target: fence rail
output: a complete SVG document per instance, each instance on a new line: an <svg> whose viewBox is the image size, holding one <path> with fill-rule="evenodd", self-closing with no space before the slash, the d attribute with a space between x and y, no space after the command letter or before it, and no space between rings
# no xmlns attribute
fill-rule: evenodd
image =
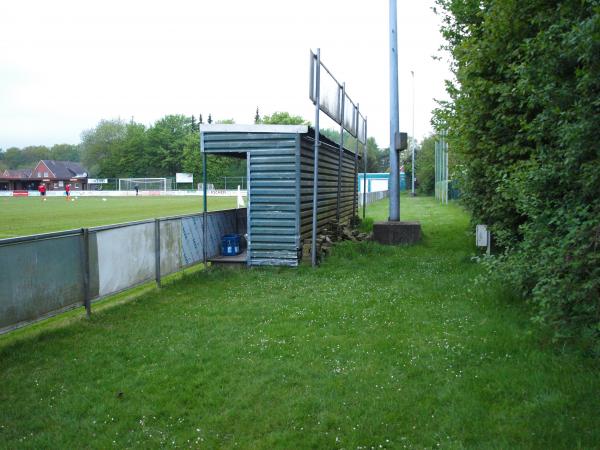
<svg viewBox="0 0 600 450"><path fill-rule="evenodd" d="M127 191L109 190L105 191L97 190L72 191L70 194L72 198L79 197L129 197L138 195L143 197L152 196L203 196L203 190L193 190L169 190L165 191L155 190L154 191L140 190L138 194L133 190ZM211 189L207 191L207 196L222 196L231 197L239 195L246 196L247 190L239 190ZM40 197L39 191L28 191L20 190L16 191L0 190L0 197ZM65 192L61 190L47 191L46 197L65 197Z"/></svg>
<svg viewBox="0 0 600 450"><path fill-rule="evenodd" d="M221 237L225 234L234 233L245 234L247 225L247 209L233 209L196 214L155 219L0 240L0 334L80 306L85 306L89 314L92 302L152 280L160 284L161 277L181 270L186 267L199 263L219 254Z"/></svg>
<svg viewBox="0 0 600 450"><path fill-rule="evenodd" d="M389 191L388 190L384 191L371 192L364 194L359 192L359 205L363 205L364 201L366 205L371 204L375 202L389 197Z"/></svg>

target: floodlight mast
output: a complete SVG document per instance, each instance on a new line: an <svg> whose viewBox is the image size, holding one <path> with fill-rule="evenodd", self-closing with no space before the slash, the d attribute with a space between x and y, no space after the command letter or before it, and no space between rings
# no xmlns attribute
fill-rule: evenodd
<svg viewBox="0 0 600 450"><path fill-rule="evenodd" d="M390 46L390 145L389 149L390 159L390 188L389 221L400 221L399 175L399 107L398 84L398 67L397 44L397 4L396 0L390 0L389 6Z"/></svg>
<svg viewBox="0 0 600 450"><path fill-rule="evenodd" d="M412 162L411 166L412 166L411 172L412 182L412 187L411 192L412 196L415 196L415 171L416 173L415 166L415 147L416 145L415 136L415 78L414 71L411 70L412 80L412 147Z"/></svg>

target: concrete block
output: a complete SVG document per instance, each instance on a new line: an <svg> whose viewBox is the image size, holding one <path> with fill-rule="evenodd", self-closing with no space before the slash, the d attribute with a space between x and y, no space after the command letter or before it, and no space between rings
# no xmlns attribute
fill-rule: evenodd
<svg viewBox="0 0 600 450"><path fill-rule="evenodd" d="M421 226L419 222L387 221L389 222L375 222L373 226L373 233L375 241L381 244L388 245L411 244L419 242L421 238Z"/></svg>

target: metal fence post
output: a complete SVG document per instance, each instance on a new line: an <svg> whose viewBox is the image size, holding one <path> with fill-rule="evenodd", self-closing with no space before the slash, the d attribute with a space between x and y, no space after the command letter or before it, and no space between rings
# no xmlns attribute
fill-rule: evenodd
<svg viewBox="0 0 600 450"><path fill-rule="evenodd" d="M359 113L360 109L360 105L358 103L355 110L356 116L356 128L357 126L356 139L354 165L354 175L353 200L352 219L352 223L354 226L357 224L358 208L357 204L358 200L358 162L359 142L360 138L359 123L360 117Z"/></svg>
<svg viewBox="0 0 600 450"><path fill-rule="evenodd" d="M367 180L368 158L368 146L367 123L367 119L365 116L365 121L364 125L365 129L365 133L364 156L364 166L363 189L363 221L366 217L366 200L367 192L366 194L367 184Z"/></svg>
<svg viewBox="0 0 600 450"><path fill-rule="evenodd" d="M344 151L344 123L346 91L345 90L345 81L340 88L341 90L341 103L340 108L341 110L340 115L341 119L340 132L340 139L338 161L338 175L337 182L338 186L337 193L336 216L336 220L339 226L340 217L341 197L341 187L342 167L344 154L343 149Z"/></svg>
<svg viewBox="0 0 600 450"><path fill-rule="evenodd" d="M82 247L82 257L84 285L84 306L86 310L86 316L89 320L91 316L90 286L90 276L89 253L89 230L85 227L82 231L82 240L83 238Z"/></svg>
<svg viewBox="0 0 600 450"><path fill-rule="evenodd" d="M316 62L315 87L315 130L314 153L313 180L313 201L311 247L311 262L313 267L316 267L318 261L316 253L316 241L318 222L318 200L319 148L320 144L319 139L319 131L320 93L320 68L321 64L320 57L320 49L317 49Z"/></svg>
<svg viewBox="0 0 600 450"><path fill-rule="evenodd" d="M206 268L207 258L206 249L207 241L206 237L207 231L207 166L207 156L204 147L203 149L204 139L204 135L205 134L201 133L200 138L200 143L202 158L202 162L203 166L202 170L203 176L203 204L202 227L202 238L203 258L203 262Z"/></svg>
<svg viewBox="0 0 600 450"><path fill-rule="evenodd" d="M160 288L161 286L161 279L160 256L160 219L155 219L155 276L157 287Z"/></svg>

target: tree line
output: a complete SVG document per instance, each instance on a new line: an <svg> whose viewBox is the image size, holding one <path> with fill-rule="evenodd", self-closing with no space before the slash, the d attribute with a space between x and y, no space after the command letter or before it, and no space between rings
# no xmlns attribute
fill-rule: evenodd
<svg viewBox="0 0 600 450"><path fill-rule="evenodd" d="M199 151L199 126L202 121L202 116L166 115L149 126L133 121L124 121L120 119L102 120L93 128L82 132L80 143L76 145L64 144L56 145L50 148L43 146L32 146L21 149L12 147L0 153L0 169L32 168L40 159L79 161L89 172L90 176L101 178L146 177L159 177L172 176L179 172L193 173L199 181L202 175L202 158ZM213 155L208 155L207 178L212 182L225 177L245 176L246 162L231 158ZM368 172L384 172L388 170L387 151L379 149L375 140L372 136L368 141ZM258 109L253 122L268 124L310 124L301 117L292 115L286 112L276 112L271 115L259 116ZM324 134L339 142L339 133L332 130L323 130ZM350 137L344 141L346 148L355 149L355 139ZM233 119L217 120L216 123L233 123ZM209 122L213 119L209 114Z"/></svg>
<svg viewBox="0 0 600 450"><path fill-rule="evenodd" d="M16 147L11 147L4 151L0 151L0 171L7 169L19 169L32 168L38 162L43 159L49 159L67 161L80 161L80 150L79 145L65 144L58 144L51 147L41 146L27 146L21 149Z"/></svg>
<svg viewBox="0 0 600 450"><path fill-rule="evenodd" d="M436 114L437 128L447 128L450 147L457 158L454 176L460 178L461 195L475 222L489 224L499 255L495 267L505 285L511 286L533 306L533 320L550 324L558 337L581 336L600 354L600 164L600 11L597 0L529 0L525 2L492 0L481 1L437 0L437 7L443 19L442 31L451 57L455 81L447 84L451 101L441 105Z"/></svg>

